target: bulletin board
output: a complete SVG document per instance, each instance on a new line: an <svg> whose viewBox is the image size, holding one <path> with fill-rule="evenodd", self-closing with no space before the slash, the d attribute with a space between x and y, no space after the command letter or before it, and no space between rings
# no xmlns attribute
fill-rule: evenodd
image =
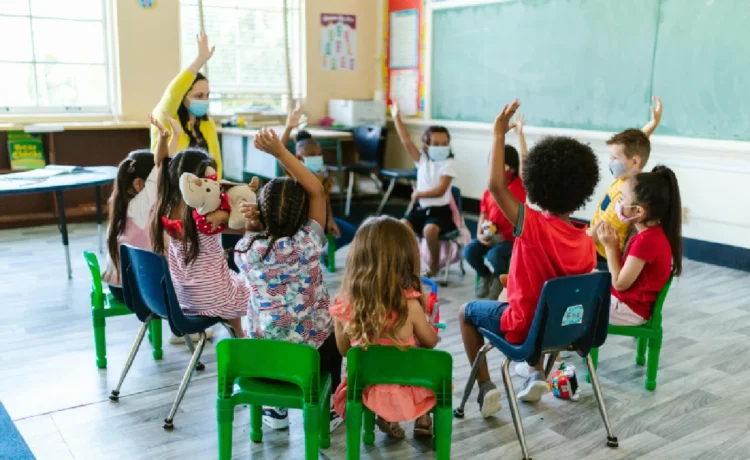
<svg viewBox="0 0 750 460"><path fill-rule="evenodd" d="M388 104L398 100L403 116L418 117L424 113L424 76L426 0L386 0L384 3L383 46L385 50L383 62L383 86L386 90Z"/></svg>

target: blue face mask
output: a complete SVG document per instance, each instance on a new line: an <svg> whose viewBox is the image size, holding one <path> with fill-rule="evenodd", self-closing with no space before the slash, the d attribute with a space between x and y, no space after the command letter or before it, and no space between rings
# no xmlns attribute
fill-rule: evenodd
<svg viewBox="0 0 750 460"><path fill-rule="evenodd" d="M322 156L309 156L303 158L304 164L308 170L314 173L318 173L323 167L324 163Z"/></svg>
<svg viewBox="0 0 750 460"><path fill-rule="evenodd" d="M190 99L190 104L188 107L188 111L195 116L199 118L204 116L207 112L209 107L209 101L200 99Z"/></svg>
<svg viewBox="0 0 750 460"><path fill-rule="evenodd" d="M451 151L450 146L428 146L427 152L430 158L434 161L442 161L448 159L450 155Z"/></svg>
<svg viewBox="0 0 750 460"><path fill-rule="evenodd" d="M613 160L609 164L609 169L611 173L615 179L619 179L627 173L627 169L625 165L622 161Z"/></svg>

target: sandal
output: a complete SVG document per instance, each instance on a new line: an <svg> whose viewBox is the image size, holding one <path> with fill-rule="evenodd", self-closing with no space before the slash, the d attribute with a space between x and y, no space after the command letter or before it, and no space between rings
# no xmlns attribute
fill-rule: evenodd
<svg viewBox="0 0 750 460"><path fill-rule="evenodd" d="M433 437L433 430L432 419L428 414L427 419L427 423L421 424L419 419L416 420L414 426L414 437Z"/></svg>
<svg viewBox="0 0 750 460"><path fill-rule="evenodd" d="M405 439L405 431L400 426L397 422L389 422L378 416L376 416L375 423L381 431L390 437L398 439Z"/></svg>

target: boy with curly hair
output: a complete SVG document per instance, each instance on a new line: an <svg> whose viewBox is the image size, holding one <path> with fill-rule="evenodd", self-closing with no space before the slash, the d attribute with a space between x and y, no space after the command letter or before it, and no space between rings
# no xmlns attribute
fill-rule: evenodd
<svg viewBox="0 0 750 460"><path fill-rule="evenodd" d="M464 345L469 362L473 363L484 341L477 329L481 327L503 336L511 343L522 343L527 337L544 283L549 279L592 272L596 264L596 251L594 241L586 234L586 227L571 221L570 216L590 199L599 180L599 169L596 156L590 147L568 137L546 137L532 148L522 166L522 178L529 201L541 208L540 212L519 201L508 189L505 183L505 134L512 126L510 121L520 104L517 100L505 106L495 121L488 188L501 211L514 226L515 241L508 278L507 293L508 303L486 300L471 301L459 309L459 322ZM500 392L491 380L485 361L476 376L480 387L478 400L483 417L488 417L500 410ZM538 402L547 390L542 358L518 394L518 399L528 402Z"/></svg>

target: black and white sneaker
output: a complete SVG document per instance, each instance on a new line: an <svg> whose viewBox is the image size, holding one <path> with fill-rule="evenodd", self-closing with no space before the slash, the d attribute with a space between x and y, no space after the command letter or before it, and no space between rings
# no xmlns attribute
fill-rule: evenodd
<svg viewBox="0 0 750 460"><path fill-rule="evenodd" d="M330 432L332 433L342 424L344 420L333 410L331 410L330 415Z"/></svg>
<svg viewBox="0 0 750 460"><path fill-rule="evenodd" d="M520 401L527 402L537 402L541 400L543 395L549 391L548 385L543 373L538 371L536 371L526 380L523 387L517 395L517 397Z"/></svg>
<svg viewBox="0 0 750 460"><path fill-rule="evenodd" d="M287 409L281 408L276 408L264 407L262 413L262 420L264 424L275 430L280 430L287 429L289 425L288 413Z"/></svg>

